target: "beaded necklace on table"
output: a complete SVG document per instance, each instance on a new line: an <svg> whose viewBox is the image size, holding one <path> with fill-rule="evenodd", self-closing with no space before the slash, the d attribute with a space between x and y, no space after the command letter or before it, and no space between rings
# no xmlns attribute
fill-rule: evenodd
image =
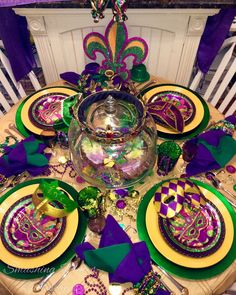
<svg viewBox="0 0 236 295"><path fill-rule="evenodd" d="M44 174L44 175L49 176L52 172L53 171L62 176L62 178L67 171L68 170L69 172L69 176L74 179L77 174L74 169L73 166L72 162L73 161L69 160L67 162L62 164L62 163L50 165Z"/></svg>
<svg viewBox="0 0 236 295"><path fill-rule="evenodd" d="M17 144L18 142L17 138L14 136L7 136L5 139L4 143L1 143L0 146L0 153L4 153L4 148L8 146L9 146L10 139L11 139L15 142L12 144Z"/></svg>
<svg viewBox="0 0 236 295"><path fill-rule="evenodd" d="M133 285L133 287L129 287L124 290L121 295L135 294L144 295L152 294L156 294L157 291L161 289L166 290L162 282L161 281L161 276L156 272L152 269L144 276L144 277L140 282ZM81 284L78 284L74 286L73 291L73 295L83 295L93 293L91 294L104 295L108 295L108 293L105 285L99 277L99 270L95 269L93 269L91 274L87 275L84 279L84 284L89 287L85 291L85 287Z"/></svg>

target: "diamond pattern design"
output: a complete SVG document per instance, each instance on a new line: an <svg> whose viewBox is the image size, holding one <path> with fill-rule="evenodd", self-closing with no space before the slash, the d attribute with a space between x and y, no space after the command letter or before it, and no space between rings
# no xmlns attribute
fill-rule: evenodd
<svg viewBox="0 0 236 295"><path fill-rule="evenodd" d="M154 201L155 207L160 216L164 218L172 218L182 209L183 203L185 200L189 202L190 201L194 206L198 207L205 204L205 201L203 196L197 185L196 185L187 179L181 178L183 179L176 179L163 183L157 190L155 194ZM173 201L172 199L169 203L165 201L171 196L175 197Z"/></svg>

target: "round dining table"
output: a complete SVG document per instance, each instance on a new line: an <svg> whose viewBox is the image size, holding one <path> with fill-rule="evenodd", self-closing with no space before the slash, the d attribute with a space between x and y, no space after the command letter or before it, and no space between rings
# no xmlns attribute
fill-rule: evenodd
<svg viewBox="0 0 236 295"><path fill-rule="evenodd" d="M236 259L224 272L209 279L194 280L181 278L182 276L172 275L180 284L187 288L190 295L198 295L223 294L226 289L236 280ZM83 263L79 268L69 273L68 275L55 290L53 294L58 295L67 295L72 294L73 287L77 284L84 284L84 278L91 273L91 269ZM11 294L18 295L33 295L33 285L40 279L21 280L13 278L0 272L0 282ZM132 242L136 242L140 240L136 226L136 216L137 212L133 212L132 216L128 215L124 215L120 217L115 216L115 218L120 218L119 222L123 224L127 233L131 237ZM57 178L65 182L72 186L78 191L90 184L78 180L78 177L72 177L69 168L63 176L55 171L48 177ZM153 185L164 179L156 173L156 167L153 174L146 177L143 182L134 187L139 193L140 200ZM9 124L15 123L15 115L19 104L13 106L9 112L5 116L0 119L0 124L1 128L0 135L3 140L8 134ZM100 271L100 278L107 288L107 294L111 294L115 295L122 294L122 290L130 286L128 283L120 286L109 286L108 276L106 272ZM236 182L236 173L230 175L224 168L219 175L225 186L232 194L236 194L233 189ZM37 294L44 294L63 274L69 268L69 262L59 269L46 284L42 290ZM55 146L55 156L51 157L50 164L57 164L59 157L68 157L68 150ZM166 285L171 289L174 294L180 294L179 291L166 275L159 270L154 265L153 267L161 276ZM99 244L100 236L87 229L85 240L96 246ZM220 120L225 117L209 104L210 116L210 122ZM174 169L174 174L180 176L183 164L183 160L181 157ZM65 81L58 81L49 86L69 86ZM155 78L155 84L168 83L165 79ZM24 137L14 131L10 131L20 140ZM236 155L229 164L236 166ZM201 176L200 180L209 184L209 180ZM9 274L15 270L9 266L8 270ZM160 143L162 139L158 138L156 143ZM109 213L110 208L106 208L106 213ZM180 145L184 142L178 141ZM1 197L6 191L0 194ZM222 195L225 192L221 191ZM144 84L140 87L146 86Z"/></svg>

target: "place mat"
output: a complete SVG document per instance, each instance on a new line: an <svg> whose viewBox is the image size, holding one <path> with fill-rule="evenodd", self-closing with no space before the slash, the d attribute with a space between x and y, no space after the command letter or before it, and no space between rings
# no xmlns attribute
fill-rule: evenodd
<svg viewBox="0 0 236 295"><path fill-rule="evenodd" d="M210 114L208 106L206 102L201 96L187 88L178 85L172 84L161 84L159 85L155 85L147 88L141 92L141 96L143 94L145 102L148 98L144 95L149 91L153 90L155 91L157 87L167 87L167 90L170 85L176 89L176 87L181 87L182 90L186 89L186 91L191 91L192 95L193 93L194 95L195 100L197 97L200 112L201 113L199 117L191 122L190 124L186 126L183 133L176 133L173 129L173 131L167 128L163 129L164 127L157 126L157 133L159 137L166 139L179 140L183 140L191 138L197 135L203 131L207 126L210 118ZM197 113L198 114L196 105L195 104L196 109L196 113L195 117L197 117ZM201 120L198 119L202 118ZM194 128L192 127L197 126ZM203 112L202 110L203 107Z"/></svg>
<svg viewBox="0 0 236 295"><path fill-rule="evenodd" d="M16 112L15 120L16 126L19 131L23 136L27 137L32 134L36 135L36 136L41 134L41 133L44 129L38 127L32 124L28 115L28 114L27 110L25 116L25 107L28 111L30 105L29 100L33 103L36 99L40 98L45 95L52 93L62 93L62 94L67 96L67 97L71 95L78 94L78 92L76 89L69 87L61 86L57 86L55 87L49 87L41 89L27 97L24 101L22 101L18 108ZM22 114L22 109L24 112L24 114ZM22 119L23 116L23 121Z"/></svg>
<svg viewBox="0 0 236 295"><path fill-rule="evenodd" d="M63 254L64 252L69 246L73 240L76 233L79 222L79 215L76 209L66 217L66 224L64 232L60 240L52 249L47 252L35 257L29 257L31 258L17 256L8 251L0 239L0 258L4 263L8 264L12 267L15 267L23 269L27 269L32 268L41 267L53 261ZM13 191L11 190L11 194L5 198L5 194L1 199L0 223L1 223L4 215L15 202L35 192L42 180L43 179L38 179L33 184L31 181L25 182L21 184L16 186ZM70 196L69 192L65 189L71 198L75 198L76 192L74 196ZM59 183L59 187L61 187L61 183ZM48 181L48 179L43 180ZM51 178L49 181L52 181Z"/></svg>
<svg viewBox="0 0 236 295"><path fill-rule="evenodd" d="M174 217L170 219L159 216L159 220L158 221L161 233L164 238L170 246L178 252L191 257L203 257L208 256L217 251L221 246L225 237L225 224L223 216L217 207L211 202L208 199L204 206L200 205L200 208L196 208L194 205L184 202L183 207L179 213Z"/></svg>
<svg viewBox="0 0 236 295"><path fill-rule="evenodd" d="M224 205L228 212L231 218L233 225L233 234L234 236L232 245L229 251L225 257L216 264L208 267L202 268L194 268L184 267L172 262L160 253L153 244L149 236L146 225L146 214L147 208L156 191L158 187L162 185L166 180L155 185L146 193L141 202L138 210L137 219L137 226L138 232L140 239L145 241L149 249L152 260L156 263L162 267L167 271L177 276L190 279L195 280L207 279L215 276L221 273L232 264L236 257L236 253L234 250L236 246L236 217L235 213L233 209L223 195L214 188L197 180L191 179L192 183L193 182L201 188L211 192L214 194L219 203ZM173 257L169 256L170 260ZM202 257L197 259L203 259Z"/></svg>
<svg viewBox="0 0 236 295"><path fill-rule="evenodd" d="M40 255L49 251L59 242L64 232L66 224L66 218L56 218L38 213L35 209L34 205L32 202L32 194L22 198L14 203L3 216L1 227L0 229L2 242L6 249L13 254L24 257L32 257ZM57 204L53 204L57 207Z"/></svg>

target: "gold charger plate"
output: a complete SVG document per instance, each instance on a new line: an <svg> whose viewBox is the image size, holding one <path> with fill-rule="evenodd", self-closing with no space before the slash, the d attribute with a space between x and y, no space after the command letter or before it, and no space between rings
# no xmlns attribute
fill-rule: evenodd
<svg viewBox="0 0 236 295"><path fill-rule="evenodd" d="M226 256L230 249L233 242L234 236L234 229L232 220L230 215L227 209L223 203L220 199L216 198L214 194L206 189L199 186L200 189L205 197L215 205L221 213L225 223L225 235L224 240L221 246L217 251L210 255L206 257L201 257L195 258L187 256L176 251L168 244L162 235L160 230L158 216L153 202L154 196L151 200L148 205L146 213L146 226L148 234L155 248L166 258L172 262L181 266L191 268L205 268L213 265L219 262Z"/></svg>
<svg viewBox="0 0 236 295"><path fill-rule="evenodd" d="M195 106L195 114L193 119L190 123L185 126L183 131L181 134L188 132L196 128L202 121L204 117L204 108L200 100L197 95L196 95L191 91L187 89L177 85L168 85L158 86L157 84L157 86L153 88L146 92L145 93L143 97L145 102L152 97L162 92L173 92L180 93L186 96ZM164 133L173 134L180 134L180 133L164 126L157 123L156 124L157 130Z"/></svg>
<svg viewBox="0 0 236 295"><path fill-rule="evenodd" d="M66 225L64 232L60 240L52 249L45 253L36 257L23 257L17 256L8 251L4 246L0 238L0 260L9 265L16 268L25 269L35 268L40 267L49 263L53 261L57 258L64 253L71 243L76 233L79 222L79 217L78 210L74 210L72 213L67 216ZM33 193L37 188L40 184L32 184L27 186L23 187L16 191L12 194L1 204L0 211L0 222L1 224L4 215L7 211L15 202L24 197Z"/></svg>
<svg viewBox="0 0 236 295"><path fill-rule="evenodd" d="M21 111L21 119L23 124L28 130L37 135L41 135L45 130L35 125L31 122L29 114L30 108L33 102L37 99L44 96L54 94L59 94L59 93L67 96L67 97L78 94L78 92L69 88L63 87L54 87L56 88L41 89L43 90L37 92L30 97L24 104ZM52 133L48 132L48 136L52 135L50 134ZM45 134L47 137L47 132Z"/></svg>

